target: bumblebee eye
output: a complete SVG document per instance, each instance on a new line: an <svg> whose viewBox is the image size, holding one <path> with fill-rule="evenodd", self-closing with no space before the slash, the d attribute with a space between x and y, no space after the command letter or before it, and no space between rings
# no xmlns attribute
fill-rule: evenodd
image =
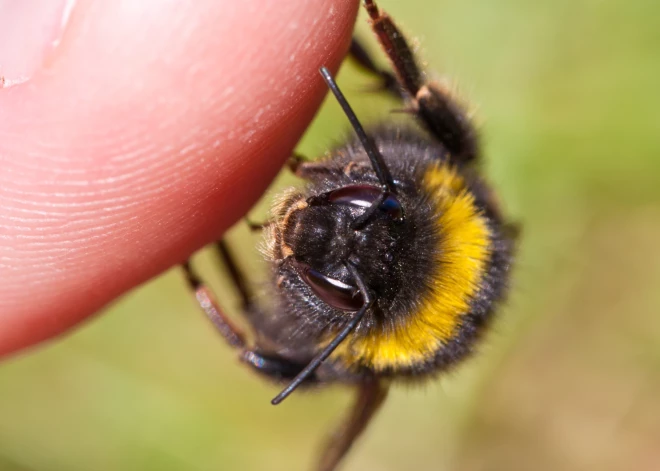
<svg viewBox="0 0 660 471"><path fill-rule="evenodd" d="M344 204L367 208L382 195L383 190L377 187L366 185L353 185L349 186L346 186L333 191L328 194L328 201L337 204Z"/></svg>
<svg viewBox="0 0 660 471"><path fill-rule="evenodd" d="M335 308L347 311L357 311L363 306L364 302L360 290L341 281L328 277L313 269L304 263L296 262L295 264L303 280L319 298L329 305Z"/></svg>
<svg viewBox="0 0 660 471"><path fill-rule="evenodd" d="M373 203L380 199L382 200L378 208L393 220L397 222L402 222L404 218L404 214L402 206L396 196L390 193L383 194L383 190L377 187L366 185L352 185L337 189L329 193L327 199L330 203L351 205L366 208L371 207Z"/></svg>

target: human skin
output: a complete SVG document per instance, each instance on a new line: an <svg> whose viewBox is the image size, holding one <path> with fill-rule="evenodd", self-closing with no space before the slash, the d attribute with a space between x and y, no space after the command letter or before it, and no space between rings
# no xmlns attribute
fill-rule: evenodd
<svg viewBox="0 0 660 471"><path fill-rule="evenodd" d="M14 42L0 40L0 75L4 76L6 88L0 88L0 357L59 335L101 309L108 302L183 260L205 244L217 239L254 204L284 163L317 110L327 89L317 71L322 64L336 71L348 47L358 7L357 0L207 0L120 2L113 0L77 0L63 28L59 17L48 30L47 46L38 45L38 52L21 57Z"/></svg>

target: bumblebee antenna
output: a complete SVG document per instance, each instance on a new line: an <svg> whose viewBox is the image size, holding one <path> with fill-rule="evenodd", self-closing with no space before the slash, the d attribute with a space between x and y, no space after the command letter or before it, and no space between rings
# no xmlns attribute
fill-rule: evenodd
<svg viewBox="0 0 660 471"><path fill-rule="evenodd" d="M349 120L364 148L371 162L373 168L384 189L392 193L396 193L395 188L391 174L380 153L371 138L367 135L357 117L329 71L325 66L322 66L319 71L327 85L334 95Z"/></svg>
<svg viewBox="0 0 660 471"><path fill-rule="evenodd" d="M271 402L274 405L278 405L309 377L321 364L324 360L328 358L339 345L357 326L373 302L373 300L364 282L354 266L349 261L345 265L353 277L363 297L364 302L362 306L356 313L350 321L334 339L292 380L290 384L277 395Z"/></svg>

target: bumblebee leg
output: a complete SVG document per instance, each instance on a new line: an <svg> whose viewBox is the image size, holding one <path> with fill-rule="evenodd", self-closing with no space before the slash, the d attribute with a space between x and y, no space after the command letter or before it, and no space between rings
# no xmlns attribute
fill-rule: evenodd
<svg viewBox="0 0 660 471"><path fill-rule="evenodd" d="M248 310L252 303L252 295L249 290L245 279L230 251L227 244L223 239L215 243L215 247L220 257L222 263L226 269L240 295L243 309Z"/></svg>
<svg viewBox="0 0 660 471"><path fill-rule="evenodd" d="M245 221L247 225L249 230L252 232L259 232L270 225L273 221L267 221L263 223L257 223L245 217Z"/></svg>
<svg viewBox="0 0 660 471"><path fill-rule="evenodd" d="M215 300L212 292L195 272L188 261L182 265L189 285L194 292L200 306L217 330L227 342L231 346L240 350L239 358L258 372L274 381L288 381L296 377L300 371L304 369L308 362L297 363L275 354L262 353L258 348L249 349L247 345L245 333L224 313ZM252 310L251 294L248 290L246 281L235 262L225 241L216 242L216 248L241 297L244 310ZM315 375L308 378L305 384L317 382Z"/></svg>
<svg viewBox="0 0 660 471"><path fill-rule="evenodd" d="M366 427L385 400L389 388L376 379L360 384L356 400L349 414L330 438L322 454L318 467L318 471L330 471L334 470Z"/></svg>
<svg viewBox="0 0 660 471"><path fill-rule="evenodd" d="M217 330L228 343L231 347L244 349L246 345L245 336L242 330L231 321L218 306L214 299L211 291L201 280L193 270L188 260L182 266L188 283L190 287L194 292L197 300L201 308Z"/></svg>
<svg viewBox="0 0 660 471"><path fill-rule="evenodd" d="M240 359L245 363L249 365L259 373L266 376L270 379L277 382L287 382L293 379L304 369L308 362L302 363L293 362L276 354L269 354L256 350L247 350L242 353ZM305 379L304 385L313 384L319 382L315 374Z"/></svg>
<svg viewBox="0 0 660 471"><path fill-rule="evenodd" d="M324 159L316 161L309 160L299 154L293 154L286 163L290 171L297 177L307 180L312 180L316 178L322 177L332 173L332 167L329 167Z"/></svg>
<svg viewBox="0 0 660 471"><path fill-rule="evenodd" d="M299 156L292 156L289 160L288 164L289 168L297 177L308 180L312 180L341 172L352 178L359 178L365 174L371 173L372 169L370 165L359 162L351 161L342 169L328 165L327 161L322 159L318 161L310 161L304 160Z"/></svg>
<svg viewBox="0 0 660 471"><path fill-rule="evenodd" d="M349 51L349 57L353 59L359 66L379 79L381 83L377 91L386 91L396 98L401 99L403 98L402 92L399 84L395 76L388 71L380 69L375 63L370 55L362 45L356 38L353 38Z"/></svg>
<svg viewBox="0 0 660 471"><path fill-rule="evenodd" d="M397 76L403 88L411 96L411 103L418 117L430 132L440 140L455 160L461 162L467 162L477 157L477 141L476 132L472 127L466 114L459 103L454 100L447 91L434 84L427 82L416 62L415 57L404 37L387 13L381 11L373 0L364 0L364 5L371 19L371 25L382 47L387 54L395 70Z"/></svg>

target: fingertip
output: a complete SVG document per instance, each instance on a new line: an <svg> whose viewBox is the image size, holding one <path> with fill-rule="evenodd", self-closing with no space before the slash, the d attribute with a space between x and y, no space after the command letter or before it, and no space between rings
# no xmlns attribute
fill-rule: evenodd
<svg viewBox="0 0 660 471"><path fill-rule="evenodd" d="M0 331L0 355L61 333L125 291L186 258L193 251L217 237L246 212L273 178L316 112L326 90L317 70L324 64L336 70L348 46L357 9L356 1L192 2L187 3L137 2L128 10L113 2L77 2L58 50L28 82L0 92L0 154L4 163L0 171L0 223L7 231L0 240L0 254L5 262L0 268L0 309L3 327ZM39 287L39 303L29 302L35 294L25 286Z"/></svg>

